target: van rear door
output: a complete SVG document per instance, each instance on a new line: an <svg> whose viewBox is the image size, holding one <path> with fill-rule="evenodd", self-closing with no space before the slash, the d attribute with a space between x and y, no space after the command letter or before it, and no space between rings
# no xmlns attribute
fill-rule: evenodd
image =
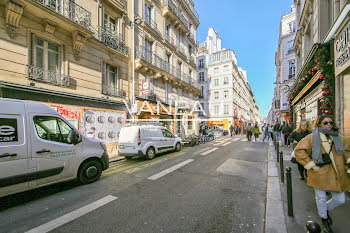
<svg viewBox="0 0 350 233"><path fill-rule="evenodd" d="M24 103L17 101L0 100L0 177L0 196L3 196L28 189L28 175L29 167L28 152L27 145L28 147L27 139L25 135L26 131L25 124L25 107Z"/></svg>

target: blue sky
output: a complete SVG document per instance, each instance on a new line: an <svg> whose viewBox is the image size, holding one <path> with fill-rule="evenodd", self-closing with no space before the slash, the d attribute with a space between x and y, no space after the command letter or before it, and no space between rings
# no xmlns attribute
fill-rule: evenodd
<svg viewBox="0 0 350 233"><path fill-rule="evenodd" d="M258 105L261 116L266 116L272 101L276 71L275 64L275 53L277 49L278 42L279 24L283 15L291 11L291 7L293 0L222 0L194 0L195 6L200 18L200 25L197 31L197 40L203 42L207 35L207 31L209 27L214 27L218 33L222 40L222 47L234 50L238 60L238 65L247 70L248 79Z"/></svg>

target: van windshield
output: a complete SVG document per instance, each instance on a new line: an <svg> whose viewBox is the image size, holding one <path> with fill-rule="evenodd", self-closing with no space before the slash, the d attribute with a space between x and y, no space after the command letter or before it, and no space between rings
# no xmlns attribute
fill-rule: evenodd
<svg viewBox="0 0 350 233"><path fill-rule="evenodd" d="M125 127L121 129L119 137L119 143L136 143L137 141L138 132L139 128L137 127Z"/></svg>

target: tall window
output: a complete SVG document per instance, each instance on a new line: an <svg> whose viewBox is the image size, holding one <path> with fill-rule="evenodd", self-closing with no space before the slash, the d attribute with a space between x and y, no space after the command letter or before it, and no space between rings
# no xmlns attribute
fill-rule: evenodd
<svg viewBox="0 0 350 233"><path fill-rule="evenodd" d="M223 71L229 71L229 67L230 66L226 65L223 67Z"/></svg>
<svg viewBox="0 0 350 233"><path fill-rule="evenodd" d="M287 52L288 54L293 52L294 50L293 51L293 46L294 40L290 41L288 43L288 51Z"/></svg>
<svg viewBox="0 0 350 233"><path fill-rule="evenodd" d="M219 67L215 67L217 68L214 68L214 73L219 73Z"/></svg>
<svg viewBox="0 0 350 233"><path fill-rule="evenodd" d="M214 92L214 99L219 99L219 92Z"/></svg>
<svg viewBox="0 0 350 233"><path fill-rule="evenodd" d="M292 33L296 31L296 22L294 21L288 24L289 29L289 33Z"/></svg>
<svg viewBox="0 0 350 233"><path fill-rule="evenodd" d="M219 86L219 79L214 79L214 86Z"/></svg>
<svg viewBox="0 0 350 233"><path fill-rule="evenodd" d="M229 114L229 110L228 105L224 105L224 114Z"/></svg>
<svg viewBox="0 0 350 233"><path fill-rule="evenodd" d="M192 46L190 44L188 47L189 55L193 54L192 53Z"/></svg>
<svg viewBox="0 0 350 233"><path fill-rule="evenodd" d="M151 9L152 9L149 5L145 4L145 17L146 23L150 23L151 19Z"/></svg>
<svg viewBox="0 0 350 233"><path fill-rule="evenodd" d="M225 85L229 84L228 77L224 77L224 85Z"/></svg>
<svg viewBox="0 0 350 233"><path fill-rule="evenodd" d="M61 63L60 60L61 54L60 56L60 51L61 47L58 45L43 39L36 37L33 42L34 48L34 65L45 70L47 70L55 72L60 72ZM45 77L40 77L43 78Z"/></svg>
<svg viewBox="0 0 350 233"><path fill-rule="evenodd" d="M118 32L118 28L117 19L116 19L112 17L107 14L104 14L104 29L111 33L115 33Z"/></svg>
<svg viewBox="0 0 350 233"><path fill-rule="evenodd" d="M166 24L165 29L165 35L169 37L170 37L170 25L168 24Z"/></svg>
<svg viewBox="0 0 350 233"><path fill-rule="evenodd" d="M203 98L204 94L204 85L201 85L201 90L200 88L201 92L200 94Z"/></svg>
<svg viewBox="0 0 350 233"><path fill-rule="evenodd" d="M145 60L149 62L150 64L152 61L152 42L151 42L146 39L145 40Z"/></svg>
<svg viewBox="0 0 350 233"><path fill-rule="evenodd" d="M295 77L295 60L290 60L289 63L289 74L288 79L294 79Z"/></svg>
<svg viewBox="0 0 350 233"><path fill-rule="evenodd" d="M200 72L199 75L199 81L202 82L204 81L204 72Z"/></svg>
<svg viewBox="0 0 350 233"><path fill-rule="evenodd" d="M110 91L120 89L120 84L118 72L118 67L112 66L108 64L105 64L105 71L102 86L103 84L104 90L109 90L108 93L104 93L107 94L112 94L112 95L116 92Z"/></svg>
<svg viewBox="0 0 350 233"><path fill-rule="evenodd" d="M171 96L172 91L172 87L171 83L166 83L166 99L168 102Z"/></svg>
<svg viewBox="0 0 350 233"><path fill-rule="evenodd" d="M220 105L214 105L214 112L215 114L219 114L220 109Z"/></svg>
<svg viewBox="0 0 350 233"><path fill-rule="evenodd" d="M224 93L224 97L225 99L228 98L228 90L225 90Z"/></svg>
<svg viewBox="0 0 350 233"><path fill-rule="evenodd" d="M199 63L198 68L201 68L199 69L204 68L204 59L199 59Z"/></svg>

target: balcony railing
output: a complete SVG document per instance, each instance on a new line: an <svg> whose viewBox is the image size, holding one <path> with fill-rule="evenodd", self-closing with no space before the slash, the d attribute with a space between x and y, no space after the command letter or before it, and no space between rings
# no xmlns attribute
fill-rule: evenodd
<svg viewBox="0 0 350 233"><path fill-rule="evenodd" d="M189 0L185 0L185 1L187 4L189 8L197 20L199 21L199 15L192 5L190 4Z"/></svg>
<svg viewBox="0 0 350 233"><path fill-rule="evenodd" d="M179 69L178 69L171 65L166 61L161 58L153 52L141 46L137 46L136 49L135 53L135 58L143 60L151 64L161 70L189 84L199 89L199 85L195 82L190 83L191 81L190 76L184 73Z"/></svg>
<svg viewBox="0 0 350 233"><path fill-rule="evenodd" d="M126 95L125 96L125 91L117 88L106 85L102 85L102 94L103 94L116 97L125 97Z"/></svg>
<svg viewBox="0 0 350 233"><path fill-rule="evenodd" d="M291 74L293 75L288 75L288 79L291 80L291 79L295 79L295 74Z"/></svg>
<svg viewBox="0 0 350 233"><path fill-rule="evenodd" d="M149 15L145 15L145 20L146 24L147 24L153 29L159 33L160 33L156 23L155 23Z"/></svg>
<svg viewBox="0 0 350 233"><path fill-rule="evenodd" d="M176 6L173 2L172 0L164 0L164 4L169 7L171 11L175 14L188 30L189 26L189 24L187 19L182 15L183 14L179 12Z"/></svg>
<svg viewBox="0 0 350 233"><path fill-rule="evenodd" d="M99 27L97 38L100 42L109 47L121 53L126 55L128 52L128 48L126 44L124 39L123 39L122 35L118 34L115 32L113 32L108 29L103 27Z"/></svg>
<svg viewBox="0 0 350 233"><path fill-rule="evenodd" d="M91 13L82 7L70 0L31 0L35 2L36 2L45 7L59 14L81 26L86 28L86 29L90 30L91 26Z"/></svg>
<svg viewBox="0 0 350 233"><path fill-rule="evenodd" d="M181 53L184 55L186 55L185 52L184 48L180 45L182 44L177 44L176 49Z"/></svg>
<svg viewBox="0 0 350 233"><path fill-rule="evenodd" d="M170 44L174 45L175 44L173 38L170 38L172 37L168 34L167 33L163 34L165 35L166 42L167 40Z"/></svg>
<svg viewBox="0 0 350 233"><path fill-rule="evenodd" d="M204 64L200 64L199 66L198 64L198 69L206 69L206 65Z"/></svg>
<svg viewBox="0 0 350 233"><path fill-rule="evenodd" d="M65 86L65 87L69 86L69 76L67 76L58 72L43 69L43 68L32 65L28 65L27 68L27 75L29 79L47 83L60 86Z"/></svg>

